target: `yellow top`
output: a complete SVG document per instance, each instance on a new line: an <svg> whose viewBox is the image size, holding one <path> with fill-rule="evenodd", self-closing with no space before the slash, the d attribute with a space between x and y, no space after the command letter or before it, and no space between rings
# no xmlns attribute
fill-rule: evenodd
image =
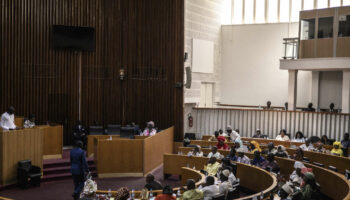
<svg viewBox="0 0 350 200"><path fill-rule="evenodd" d="M216 162L213 164L206 164L208 165L204 166L204 170L207 171L207 172L209 176L214 176L216 175L218 170L220 166L220 163Z"/></svg>

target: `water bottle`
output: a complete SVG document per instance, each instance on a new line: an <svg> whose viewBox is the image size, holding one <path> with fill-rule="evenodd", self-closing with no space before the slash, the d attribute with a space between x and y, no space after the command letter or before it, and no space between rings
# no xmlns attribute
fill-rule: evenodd
<svg viewBox="0 0 350 200"><path fill-rule="evenodd" d="M112 140L112 136L110 134L109 140Z"/></svg>
<svg viewBox="0 0 350 200"><path fill-rule="evenodd" d="M108 192L108 197L110 198L112 195L111 189L109 187Z"/></svg>
<svg viewBox="0 0 350 200"><path fill-rule="evenodd" d="M149 199L152 199L153 197L153 193L151 188L149 195Z"/></svg>
<svg viewBox="0 0 350 200"><path fill-rule="evenodd" d="M134 200L135 195L134 190L135 189L132 189L131 196L131 198L129 199Z"/></svg>

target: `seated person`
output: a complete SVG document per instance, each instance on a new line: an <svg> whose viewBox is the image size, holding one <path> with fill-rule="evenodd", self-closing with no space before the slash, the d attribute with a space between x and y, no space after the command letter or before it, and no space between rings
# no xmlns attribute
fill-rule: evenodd
<svg viewBox="0 0 350 200"><path fill-rule="evenodd" d="M251 152L254 153L256 151L262 152L261 151L261 149L259 143L255 141L251 141L249 147Z"/></svg>
<svg viewBox="0 0 350 200"><path fill-rule="evenodd" d="M35 125L35 116L32 114L30 114L28 118L24 121L24 125L22 126L25 128L33 128Z"/></svg>
<svg viewBox="0 0 350 200"><path fill-rule="evenodd" d="M275 155L278 157L282 157L287 158L288 157L288 153L283 145L278 145L277 149L277 153Z"/></svg>
<svg viewBox="0 0 350 200"><path fill-rule="evenodd" d="M250 164L250 160L245 154L244 156L244 152L245 151L241 150L236 151L238 152L237 162L246 164Z"/></svg>
<svg viewBox="0 0 350 200"><path fill-rule="evenodd" d="M148 123L147 121L147 126L141 134L141 136L151 136L155 135L157 131L156 130L154 127L155 127L155 125L153 121L149 121Z"/></svg>
<svg viewBox="0 0 350 200"><path fill-rule="evenodd" d="M188 156L192 156L203 157L203 152L201 151L201 147L198 145L196 145L193 150L188 153Z"/></svg>
<svg viewBox="0 0 350 200"><path fill-rule="evenodd" d="M257 134L253 135L253 138L263 138L265 137L261 134L261 130L259 128L258 130L257 128L256 133Z"/></svg>
<svg viewBox="0 0 350 200"><path fill-rule="evenodd" d="M14 114L15 110L14 107L10 106L7 110L6 112L1 115L0 127L4 130L12 130L16 129L16 126L14 121L15 117Z"/></svg>
<svg viewBox="0 0 350 200"><path fill-rule="evenodd" d="M218 139L218 142L216 146L219 150L228 150L230 149L228 145L226 144L225 143L225 137L221 136L220 136L216 139Z"/></svg>
<svg viewBox="0 0 350 200"><path fill-rule="evenodd" d="M343 156L343 152L341 148L341 143L339 141L335 141L333 144L333 149L331 150L331 154L339 156Z"/></svg>
<svg viewBox="0 0 350 200"><path fill-rule="evenodd" d="M229 170L230 174L228 179L231 184L232 185L233 185L237 182L237 178L235 176L235 172L236 174L235 170L231 167L230 166L226 166L225 170Z"/></svg>
<svg viewBox="0 0 350 200"><path fill-rule="evenodd" d="M217 159L221 159L222 157L222 156L218 151L217 147L215 145L214 147L213 145L212 150L208 155L207 157L209 158L214 157Z"/></svg>
<svg viewBox="0 0 350 200"><path fill-rule="evenodd" d="M206 182L204 183L203 188L199 189L203 192L204 198L204 200L211 200L213 196L219 194L219 187L213 183L215 183L215 180L213 176L207 176L206 178Z"/></svg>
<svg viewBox="0 0 350 200"><path fill-rule="evenodd" d="M315 108L313 108L313 104L311 103L309 103L307 108L304 110L310 112L315 112Z"/></svg>
<svg viewBox="0 0 350 200"><path fill-rule="evenodd" d="M219 133L220 132L216 131L215 130L214 135L213 135L207 140L210 141L218 141L217 138L219 137Z"/></svg>
<svg viewBox="0 0 350 200"><path fill-rule="evenodd" d="M85 150L85 148L87 143L87 131L85 127L83 125L81 120L77 120L76 124L73 130L73 139L75 142L77 141L81 141L83 142L83 146Z"/></svg>
<svg viewBox="0 0 350 200"><path fill-rule="evenodd" d="M233 189L232 185L229 181L230 171L226 169L227 170L223 170L220 175L220 179L221 183L219 185L219 192L220 194L224 194L226 195L230 189Z"/></svg>
<svg viewBox="0 0 350 200"><path fill-rule="evenodd" d="M271 172L278 173L280 169L279 165L278 164L274 159L274 155L272 154L268 154L267 156L267 160L264 160L266 161L262 163L261 168L265 169L266 170Z"/></svg>
<svg viewBox="0 0 350 200"><path fill-rule="evenodd" d="M283 141L290 141L290 137L289 139L288 135L286 135L286 130L284 129L282 129L279 134L276 138L276 140Z"/></svg>
<svg viewBox="0 0 350 200"><path fill-rule="evenodd" d="M317 142L315 146L317 147L312 151L314 151L320 153L328 153L330 152L323 147L323 143L319 141L320 142Z"/></svg>
<svg viewBox="0 0 350 200"><path fill-rule="evenodd" d="M254 153L254 157L251 163L252 165L260 167L261 165L265 160L263 156L262 157L259 151L255 151Z"/></svg>
<svg viewBox="0 0 350 200"><path fill-rule="evenodd" d="M320 142L324 144L325 145L332 145L333 142L331 140L330 141L326 135L322 135L321 140L320 138Z"/></svg>
<svg viewBox="0 0 350 200"><path fill-rule="evenodd" d="M271 154L276 154L277 153L277 149L274 147L274 143L273 142L269 142L267 146L268 148L266 152L264 153L268 154L273 153Z"/></svg>
<svg viewBox="0 0 350 200"><path fill-rule="evenodd" d="M295 152L296 153L292 155L291 158L298 161L303 161L304 155L304 151L299 147L297 147Z"/></svg>
<svg viewBox="0 0 350 200"><path fill-rule="evenodd" d="M304 182L301 186L301 190L298 192L293 194L293 199L304 200L314 200L319 199L320 188L316 182L314 175L312 172L306 172L303 177L303 182Z"/></svg>
<svg viewBox="0 0 350 200"><path fill-rule="evenodd" d="M155 178L153 174L148 174L146 177L146 184L147 185L143 186L149 190L159 190L163 189L161 183L157 181L155 181Z"/></svg>
<svg viewBox="0 0 350 200"><path fill-rule="evenodd" d="M295 136L293 140L292 138L292 142L300 142L304 143L305 142L305 138L302 132L301 131L297 131L296 135Z"/></svg>
<svg viewBox="0 0 350 200"><path fill-rule="evenodd" d="M172 190L171 186L167 185L163 188L162 194L158 194L155 199L156 200L176 200L176 197L173 196L173 188Z"/></svg>
<svg viewBox="0 0 350 200"><path fill-rule="evenodd" d="M219 129L219 136L223 136L224 137L229 136L225 133L224 133L222 129Z"/></svg>
<svg viewBox="0 0 350 200"><path fill-rule="evenodd" d="M343 148L350 148L350 144L349 133L345 133L343 137L343 140L341 140L341 144Z"/></svg>
<svg viewBox="0 0 350 200"><path fill-rule="evenodd" d="M229 155L226 157L228 158L232 161L237 161L236 150L235 148L231 148Z"/></svg>
<svg viewBox="0 0 350 200"><path fill-rule="evenodd" d="M221 166L219 162L218 163L216 157L212 157L208 160L208 164L204 166L204 171L206 171L209 176L215 176L217 173L220 167Z"/></svg>
<svg viewBox="0 0 350 200"><path fill-rule="evenodd" d="M303 151L312 151L314 148L313 144L312 144L310 139L308 139L304 142L306 143L299 146Z"/></svg>
<svg viewBox="0 0 350 200"><path fill-rule="evenodd" d="M271 101L267 101L266 105L267 106L262 109L266 110L273 110L273 108L271 106Z"/></svg>
<svg viewBox="0 0 350 200"><path fill-rule="evenodd" d="M303 179L302 169L305 168L306 168L302 162L298 161L297 160L294 164L294 169L295 169L292 173L289 178L291 182L297 185L300 185L302 183Z"/></svg>
<svg viewBox="0 0 350 200"><path fill-rule="evenodd" d="M280 200L290 200L292 199L288 198L293 192L294 191L292 186L291 186L289 182L288 182L282 186L278 193L278 195L280 198Z"/></svg>
<svg viewBox="0 0 350 200"><path fill-rule="evenodd" d="M189 179L188 181L187 179L187 191L184 192L182 198L184 200L202 200L204 196L202 191L196 189L195 182L193 179Z"/></svg>
<svg viewBox="0 0 350 200"><path fill-rule="evenodd" d="M234 130L233 131L231 127L229 127L228 126L227 133L233 143L234 141L235 143L236 139L240 139L240 137L239 133Z"/></svg>
<svg viewBox="0 0 350 200"><path fill-rule="evenodd" d="M229 171L233 173L233 175L236 174L237 169L237 165L232 164L230 160L226 157L227 158L223 158L222 161L222 162L219 168L218 172L218 176L219 178L219 173L221 173L221 171L222 171L229 168L231 170Z"/></svg>

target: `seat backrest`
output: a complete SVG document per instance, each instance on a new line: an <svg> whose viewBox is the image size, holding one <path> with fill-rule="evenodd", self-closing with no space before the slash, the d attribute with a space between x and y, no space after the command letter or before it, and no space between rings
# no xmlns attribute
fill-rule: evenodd
<svg viewBox="0 0 350 200"><path fill-rule="evenodd" d="M212 200L225 200L225 195L223 194L218 194L214 196L213 195Z"/></svg>
<svg viewBox="0 0 350 200"><path fill-rule="evenodd" d="M237 192L237 188L232 188L234 189L230 189L227 194L227 198L225 199L230 200L237 198L237 194L238 196Z"/></svg>
<svg viewBox="0 0 350 200"><path fill-rule="evenodd" d="M328 168L333 171L338 172L337 168L333 166L329 166Z"/></svg>
<svg viewBox="0 0 350 200"><path fill-rule="evenodd" d="M130 139L134 138L134 135L135 131L134 127L121 127L120 133L120 137L125 138L132 138Z"/></svg>
<svg viewBox="0 0 350 200"><path fill-rule="evenodd" d="M107 130L109 135L113 135L120 134L121 125L112 124L108 124L110 125L107 125Z"/></svg>
<svg viewBox="0 0 350 200"><path fill-rule="evenodd" d="M324 167L324 164L316 162L313 162L313 164L320 167Z"/></svg>
<svg viewBox="0 0 350 200"><path fill-rule="evenodd" d="M102 126L89 126L89 134L92 135L102 135L104 134L104 130Z"/></svg>
<svg viewBox="0 0 350 200"><path fill-rule="evenodd" d="M31 160L22 160L18 162L18 168L20 169L24 169L26 171L30 171L30 170L32 167Z"/></svg>
<svg viewBox="0 0 350 200"><path fill-rule="evenodd" d="M310 162L310 159L307 157L303 157L303 161L306 162Z"/></svg>
<svg viewBox="0 0 350 200"><path fill-rule="evenodd" d="M185 133L184 138L187 138L191 140L196 140L196 136L195 133Z"/></svg>

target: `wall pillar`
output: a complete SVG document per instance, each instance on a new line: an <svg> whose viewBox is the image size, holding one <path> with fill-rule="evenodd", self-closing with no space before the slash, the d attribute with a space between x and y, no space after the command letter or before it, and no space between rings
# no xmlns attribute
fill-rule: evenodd
<svg viewBox="0 0 350 200"><path fill-rule="evenodd" d="M288 110L294 110L296 109L297 93L297 70L288 70L288 74L289 78L288 83Z"/></svg>
<svg viewBox="0 0 350 200"><path fill-rule="evenodd" d="M312 79L311 94L311 98L310 102L312 102L314 106L314 108L319 109L319 78L320 72L318 71L313 71L312 74Z"/></svg>
<svg viewBox="0 0 350 200"><path fill-rule="evenodd" d="M343 76L342 93L342 113L350 113L350 70L344 70L343 72Z"/></svg>

